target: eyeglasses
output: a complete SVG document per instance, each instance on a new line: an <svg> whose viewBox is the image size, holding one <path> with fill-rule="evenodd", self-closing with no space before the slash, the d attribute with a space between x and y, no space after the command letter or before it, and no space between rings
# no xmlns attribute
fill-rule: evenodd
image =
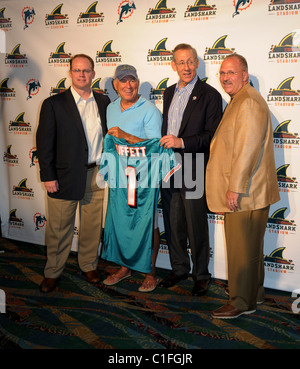
<svg viewBox="0 0 300 369"><path fill-rule="evenodd" d="M175 63L179 68L183 68L185 65L186 63L188 67L194 66L196 63L196 61L191 59L190 59L186 61L181 61L177 63Z"/></svg>
<svg viewBox="0 0 300 369"><path fill-rule="evenodd" d="M220 71L222 72L217 73L217 76L221 78L222 77L226 77L224 76L228 75L228 77L232 77L237 74L237 72L229 71L230 72L226 72Z"/></svg>
<svg viewBox="0 0 300 369"><path fill-rule="evenodd" d="M89 74L93 71L92 70L88 69L82 69L84 70L78 69L72 69L72 72L75 73L80 73L82 72L84 74Z"/></svg>

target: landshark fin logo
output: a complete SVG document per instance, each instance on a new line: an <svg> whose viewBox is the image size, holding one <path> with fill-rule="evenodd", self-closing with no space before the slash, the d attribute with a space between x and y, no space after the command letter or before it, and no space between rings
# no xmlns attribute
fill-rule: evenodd
<svg viewBox="0 0 300 369"><path fill-rule="evenodd" d="M165 78L159 82L156 88L152 88L150 92L150 100L163 100L163 95L167 87L167 83L169 79L170 78Z"/></svg>
<svg viewBox="0 0 300 369"><path fill-rule="evenodd" d="M133 12L136 8L134 1L130 1L126 0L124 1L122 1L119 5L118 10L119 20L118 18L117 24L121 23L125 19L129 18L133 13Z"/></svg>
<svg viewBox="0 0 300 369"><path fill-rule="evenodd" d="M18 159L17 155L11 153L11 151L12 145L8 145L6 151L4 153L3 157L3 161L6 162L12 166L15 166L13 165L18 164Z"/></svg>
<svg viewBox="0 0 300 369"><path fill-rule="evenodd" d="M63 26L68 24L68 15L66 14L62 14L61 11L64 4L58 4L60 5L56 6L50 14L46 14L45 19L45 25L48 26L53 26L51 27L55 28L55 26L60 26L60 28L63 28Z"/></svg>
<svg viewBox="0 0 300 369"><path fill-rule="evenodd" d="M282 207L274 212L268 219L267 226L268 231L271 233L284 234L295 233L296 231L296 225L294 221L295 220L289 220L285 218L285 213L287 209L287 207Z"/></svg>
<svg viewBox="0 0 300 369"><path fill-rule="evenodd" d="M264 258L264 265L266 269L268 272L285 273L294 271L295 264L294 266L293 260L289 260L283 257L283 253L286 249L286 247L280 247L278 248L277 248L268 255L267 254Z"/></svg>
<svg viewBox="0 0 300 369"><path fill-rule="evenodd" d="M65 84L66 78L62 78L57 84L56 87L51 87L50 96L66 91L67 87L66 89Z"/></svg>
<svg viewBox="0 0 300 369"><path fill-rule="evenodd" d="M100 88L100 84L101 78L96 79L93 83L92 82L91 88L94 92L102 94L107 94L107 90L104 90Z"/></svg>
<svg viewBox="0 0 300 369"><path fill-rule="evenodd" d="M224 36L219 37L212 46L213 47L207 47L204 56L204 60L207 61L222 61L227 55L236 53L234 48L228 48L225 46L225 42L228 36L226 35L222 35Z"/></svg>
<svg viewBox="0 0 300 369"><path fill-rule="evenodd" d="M117 51L113 51L112 48L112 44L113 40L109 40L111 41L106 42L103 47L101 51L97 51L96 56L96 63L105 63L106 67L108 65L116 66L116 63L121 62L121 56L119 52Z"/></svg>
<svg viewBox="0 0 300 369"><path fill-rule="evenodd" d="M65 42L63 42L59 44L56 49L55 52L51 52L48 60L49 64L60 64L64 63L68 64L70 60L71 56L71 53L66 53L65 50Z"/></svg>
<svg viewBox="0 0 300 369"><path fill-rule="evenodd" d="M186 10L184 14L184 18L186 19L190 19L192 21L205 21L212 17L216 16L216 12L217 10L216 5L209 5L206 0L198 0L192 5L188 5Z"/></svg>
<svg viewBox="0 0 300 369"><path fill-rule="evenodd" d="M293 192L297 191L298 181L297 183L296 177L291 177L287 175L287 171L290 166L290 164L284 164L277 169L277 177L279 190L282 192Z"/></svg>
<svg viewBox="0 0 300 369"><path fill-rule="evenodd" d="M6 8L1 8L0 11L0 29L7 29L12 27L12 24L11 19L4 16L4 11L5 13Z"/></svg>
<svg viewBox="0 0 300 369"><path fill-rule="evenodd" d="M17 209L12 209L9 214L9 224L11 228L20 228L24 227L24 222L22 218L20 218L16 215L17 211Z"/></svg>
<svg viewBox="0 0 300 369"><path fill-rule="evenodd" d="M166 47L167 38L163 38L163 39L159 41L156 45L154 49L149 49L148 52L147 61L150 62L154 62L154 65L163 65L170 64L173 55L172 50L167 50Z"/></svg>
<svg viewBox="0 0 300 369"><path fill-rule="evenodd" d="M176 16L176 12L175 8L168 8L167 5L167 0L159 0L155 7L156 8L150 8L146 16L146 20L152 20L152 23L168 22L170 20L174 20Z"/></svg>
<svg viewBox="0 0 300 369"><path fill-rule="evenodd" d="M22 66L25 64L27 64L28 60L26 56L26 54L21 54L20 49L21 44L17 44L13 49L11 53L7 53L5 59L5 64L12 64Z"/></svg>
<svg viewBox="0 0 300 369"><path fill-rule="evenodd" d="M1 81L0 86L0 96L9 100L16 97L16 93L14 89L15 88L9 88L8 86L8 82L9 78L5 78L5 79Z"/></svg>
<svg viewBox="0 0 300 369"><path fill-rule="evenodd" d="M85 26L96 26L104 21L104 17L103 12L100 13L96 11L96 7L99 1L95 1L89 6L85 12L81 12L78 17L77 20L77 24L81 24Z"/></svg>
<svg viewBox="0 0 300 369"><path fill-rule="evenodd" d="M278 87L273 89L274 88L271 88L268 95L267 96L267 101L270 102L290 104L289 106L294 106L294 103L300 102L300 92L299 90L295 90L291 88L291 84L294 79L294 77L288 77L280 83Z"/></svg>
<svg viewBox="0 0 300 369"><path fill-rule="evenodd" d="M18 198L32 198L34 197L34 193L32 188L27 187L27 178L22 179L16 187L14 184L12 192L13 196L18 196Z"/></svg>

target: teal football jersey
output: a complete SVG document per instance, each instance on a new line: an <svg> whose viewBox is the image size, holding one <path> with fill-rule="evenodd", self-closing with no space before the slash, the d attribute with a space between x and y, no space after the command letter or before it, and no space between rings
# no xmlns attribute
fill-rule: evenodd
<svg viewBox="0 0 300 369"><path fill-rule="evenodd" d="M154 217L156 211L160 188L162 181L167 182L170 176L180 168L180 164L176 161L174 151L170 149L163 148L157 138L145 140L135 144L129 144L123 139L119 139L111 135L106 135L104 141L99 172L103 175L109 186L108 208L105 222L104 239L102 250L102 258L144 273L152 272L153 231Z"/></svg>

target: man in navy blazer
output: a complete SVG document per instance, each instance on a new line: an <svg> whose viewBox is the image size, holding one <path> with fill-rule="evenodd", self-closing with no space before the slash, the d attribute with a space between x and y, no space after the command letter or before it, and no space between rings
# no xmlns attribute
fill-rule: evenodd
<svg viewBox="0 0 300 369"><path fill-rule="evenodd" d="M79 203L79 217L78 258L79 266L89 282L94 283L100 280L100 276L97 270L98 256L98 249L100 242L102 223L102 210L104 191L97 186L96 180L102 149L103 138L107 132L106 119L106 108L110 101L108 97L91 91L91 84L95 75L93 59L84 54L76 54L70 61L70 67L69 74L73 84L67 91L47 98L42 104L36 138L41 180L47 191L47 201L48 209L46 234L47 260L44 273L45 277L40 287L41 292L50 292L56 287L70 252L72 244L76 210Z"/></svg>
<svg viewBox="0 0 300 369"><path fill-rule="evenodd" d="M199 296L204 295L207 291L211 276L208 269L209 259L209 242L206 198L203 192L199 195L199 188L189 188L193 181L197 184L196 176L205 176L205 166L208 160L210 143L216 129L221 119L222 113L222 98L219 92L208 84L200 80L196 73L199 65L199 61L196 50L188 44L178 44L173 51L172 69L178 73L179 82L166 89L164 93L162 134L161 144L168 148L172 148L181 155L182 168L181 179L182 184L181 188L172 180L169 188L162 187L161 194L166 240L168 245L172 270L164 280L160 282L160 286L168 288L173 286L183 279L187 278L191 268L187 247L191 247L191 256L193 265L192 274L195 283L192 291L192 295ZM204 158L201 174L199 172L200 164L197 158L197 153L202 153Z"/></svg>

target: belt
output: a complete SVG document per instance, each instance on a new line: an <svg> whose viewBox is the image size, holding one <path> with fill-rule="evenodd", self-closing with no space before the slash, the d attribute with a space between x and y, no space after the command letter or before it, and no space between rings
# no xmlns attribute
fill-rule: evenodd
<svg viewBox="0 0 300 369"><path fill-rule="evenodd" d="M88 165L88 169L94 168L97 164L95 163L97 162L93 162L89 164Z"/></svg>

